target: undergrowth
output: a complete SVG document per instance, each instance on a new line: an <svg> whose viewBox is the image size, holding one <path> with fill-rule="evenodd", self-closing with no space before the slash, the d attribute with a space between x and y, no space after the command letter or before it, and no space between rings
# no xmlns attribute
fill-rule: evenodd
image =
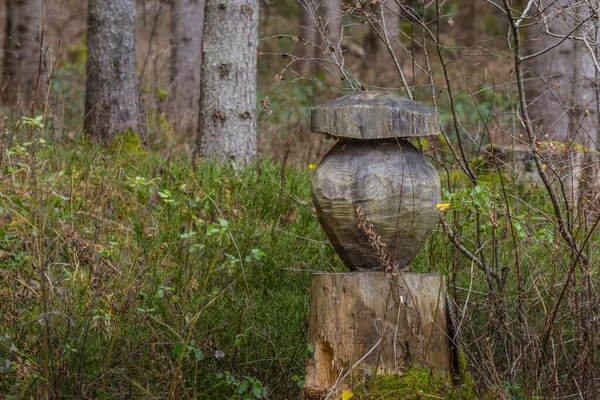
<svg viewBox="0 0 600 400"><path fill-rule="evenodd" d="M210 161L201 161L194 170L186 158L165 158L157 152L148 152L126 136L105 147L82 140L53 145L41 139L42 118L25 118L17 135L10 126L3 131L0 167L0 397L9 399L32 398L100 398L292 399L299 395L304 379L306 362L312 351L305 341L311 271L344 271L317 221L310 197L310 169L261 159L241 171ZM455 305L464 367L474 378L468 389L426 380L430 392L411 392L410 396L471 398L472 393L495 393L491 398L527 398L549 390L570 392L578 375L572 372L573 354L579 354L584 327L574 315L595 312L595 301L585 290L591 272L572 269L574 253L560 238L546 194L536 183L522 183L511 170L481 170L475 186L428 148L426 154L433 155L441 174L444 198L441 222L410 267L419 272L440 272L447 277L448 290ZM585 252L592 261L598 255L598 234L590 234L588 243L585 229L576 230L576 238L586 244ZM541 356L515 368L517 361L529 356L530 345L542 347L537 353L554 361L549 370ZM586 227L587 213L569 210L575 226ZM553 375L553 389L540 388L538 376ZM477 255L471 258L452 241L456 237ZM547 330L548 343L559 342L561 347L544 349L541 340ZM575 290L561 294L569 281L578 282ZM484 266L476 263L477 258L488 260ZM570 267L573 276L565 280Z"/></svg>
<svg viewBox="0 0 600 400"><path fill-rule="evenodd" d="M311 271L338 271L343 268L319 227L309 195L310 170L303 168L287 168L263 159L240 172L209 161L202 162L194 172L187 160L165 160L152 153L104 148L88 143L70 143L57 149L15 140L3 161L0 183L0 364L0 393L2 398L76 397L83 398L271 398L291 398L298 395L308 352L305 337ZM50 393L40 392L48 386Z"/></svg>

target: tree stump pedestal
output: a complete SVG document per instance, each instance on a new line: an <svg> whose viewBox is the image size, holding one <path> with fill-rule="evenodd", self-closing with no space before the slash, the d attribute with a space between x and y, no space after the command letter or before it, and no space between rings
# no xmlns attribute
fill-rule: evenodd
<svg viewBox="0 0 600 400"><path fill-rule="evenodd" d="M322 400L332 393L329 399L339 399L342 391L363 383L370 375L399 373L411 366L429 366L434 373L450 375L452 367L448 329L445 278L437 274L402 273L396 276L379 272L355 272L351 273L315 273L312 278L308 335L308 343L315 350L307 364L307 373L302 396L303 400Z"/></svg>

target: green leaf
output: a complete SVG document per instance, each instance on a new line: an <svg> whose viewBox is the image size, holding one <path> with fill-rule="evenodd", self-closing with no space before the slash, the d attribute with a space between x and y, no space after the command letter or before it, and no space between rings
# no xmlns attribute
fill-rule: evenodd
<svg viewBox="0 0 600 400"><path fill-rule="evenodd" d="M173 351L174 356L178 357L182 355L185 349L185 344L183 343L177 343L174 348Z"/></svg>
<svg viewBox="0 0 600 400"><path fill-rule="evenodd" d="M195 357L198 361L202 361L203 357L203 355L202 351L198 348L194 348L194 355Z"/></svg>
<svg viewBox="0 0 600 400"><path fill-rule="evenodd" d="M213 224L212 224L207 227L206 236L210 236L212 235L220 232L220 229L218 228Z"/></svg>
<svg viewBox="0 0 600 400"><path fill-rule="evenodd" d="M242 381L238 388L238 393L240 394L245 394L249 386L249 382L247 380L243 380L245 381Z"/></svg>
<svg viewBox="0 0 600 400"><path fill-rule="evenodd" d="M257 399L261 399L263 397L263 393L262 384L261 386L260 382L257 382L253 388L252 392Z"/></svg>

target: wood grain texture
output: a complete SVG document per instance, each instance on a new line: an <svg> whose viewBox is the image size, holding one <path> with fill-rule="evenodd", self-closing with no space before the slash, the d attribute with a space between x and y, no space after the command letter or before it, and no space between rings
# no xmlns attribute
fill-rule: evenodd
<svg viewBox="0 0 600 400"><path fill-rule="evenodd" d="M416 137L436 135L440 133L439 117L437 112L421 104L406 98L386 92L358 92L343 97L326 104L313 108L311 114L311 127L313 132L325 133L335 137L361 139L375 139L399 137Z"/></svg>
<svg viewBox="0 0 600 400"><path fill-rule="evenodd" d="M351 270L382 270L376 250L369 244L367 235L356 226L355 210L360 205L364 211L366 218L372 223L386 245L390 255L398 261L400 267L406 267L416 255L438 221L440 211L435 207L441 200L441 190L439 176L435 169L415 147L405 140L388 139L366 141L354 140L337 143L324 158L315 171L312 180L312 194L319 221L338 254Z"/></svg>
<svg viewBox="0 0 600 400"><path fill-rule="evenodd" d="M398 373L410 366L429 366L435 373L446 374L451 372L451 360L447 326L447 313L445 281L442 275L402 274L394 278L380 272L363 272L342 274L322 273L314 274L312 279L308 336L308 343L314 347L314 355L308 361L303 399L322 399L334 385L340 374L344 374L374 347L383 335L384 339L370 355L349 375L349 379L338 386L338 391L360 384L362 380L373 373L382 374Z"/></svg>

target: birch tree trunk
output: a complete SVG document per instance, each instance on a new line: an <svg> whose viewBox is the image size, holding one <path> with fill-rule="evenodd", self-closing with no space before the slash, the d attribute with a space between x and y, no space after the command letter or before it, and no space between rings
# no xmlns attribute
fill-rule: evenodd
<svg viewBox="0 0 600 400"><path fill-rule="evenodd" d="M136 17L135 0L89 0L88 9L87 74L84 129L92 138L105 141L112 140L116 135L131 128L140 135L140 139L145 140L146 126L140 103L140 99L136 77L135 46L135 23Z"/></svg>
<svg viewBox="0 0 600 400"><path fill-rule="evenodd" d="M10 106L29 107L34 99L38 103L42 103L47 87L47 70L44 63L40 63L40 54L42 46L41 37L43 18L42 2L38 0L6 0L6 20L4 42L4 58L1 77L0 88L4 88L1 98L2 103Z"/></svg>
<svg viewBox="0 0 600 400"><path fill-rule="evenodd" d="M173 76L171 102L173 125L176 132L180 132L187 137L193 137L197 132L198 126L200 91L200 80L202 57L202 39L204 15L204 0L173 0L172 17L172 72Z"/></svg>
<svg viewBox="0 0 600 400"><path fill-rule="evenodd" d="M203 34L203 60L201 78L201 92L199 130L197 144L197 154L223 161L231 161L237 166L241 166L251 161L256 155L257 150L256 127L256 88L259 0L206 0L204 29Z"/></svg>

